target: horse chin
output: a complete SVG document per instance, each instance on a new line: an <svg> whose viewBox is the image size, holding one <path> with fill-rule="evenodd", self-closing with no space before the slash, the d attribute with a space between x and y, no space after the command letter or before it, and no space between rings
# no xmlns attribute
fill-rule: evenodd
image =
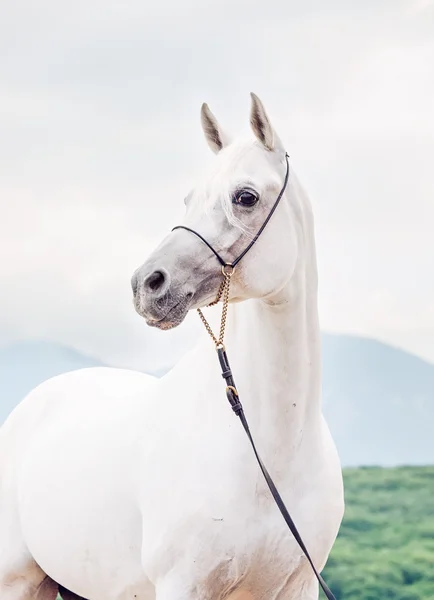
<svg viewBox="0 0 434 600"><path fill-rule="evenodd" d="M146 320L147 325L161 330L168 330L173 329L180 325L184 321L186 313L180 317L167 319L167 318L163 319L160 321Z"/></svg>
<svg viewBox="0 0 434 600"><path fill-rule="evenodd" d="M180 325L184 320L190 308L190 297L183 300L170 309L168 313L161 319L145 318L147 325L162 330L169 330L174 328Z"/></svg>

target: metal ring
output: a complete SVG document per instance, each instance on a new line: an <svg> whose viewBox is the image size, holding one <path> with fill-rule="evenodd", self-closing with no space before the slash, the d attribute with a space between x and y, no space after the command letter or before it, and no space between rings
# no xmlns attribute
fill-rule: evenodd
<svg viewBox="0 0 434 600"><path fill-rule="evenodd" d="M216 343L216 348L217 350L221 349L221 350L225 351L225 345L221 342L220 341Z"/></svg>
<svg viewBox="0 0 434 600"><path fill-rule="evenodd" d="M223 276L228 277L230 277L233 273L235 269L235 268L232 264L228 264L228 263L224 265L223 264L221 268Z"/></svg>

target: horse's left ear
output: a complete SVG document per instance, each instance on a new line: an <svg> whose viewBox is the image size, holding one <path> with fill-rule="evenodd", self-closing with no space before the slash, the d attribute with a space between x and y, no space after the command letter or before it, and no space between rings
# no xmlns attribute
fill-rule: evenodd
<svg viewBox="0 0 434 600"><path fill-rule="evenodd" d="M283 150L283 146L279 138L273 128L261 101L256 94L251 93L251 103L250 122L253 132L257 138L266 149L270 151L277 150Z"/></svg>
<svg viewBox="0 0 434 600"><path fill-rule="evenodd" d="M230 143L230 137L223 131L214 115L211 111L206 103L204 103L201 108L201 122L205 137L211 150L216 154Z"/></svg>

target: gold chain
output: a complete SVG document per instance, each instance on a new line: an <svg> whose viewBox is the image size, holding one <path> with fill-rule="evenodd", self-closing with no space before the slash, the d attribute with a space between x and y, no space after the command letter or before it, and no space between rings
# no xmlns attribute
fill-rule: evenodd
<svg viewBox="0 0 434 600"><path fill-rule="evenodd" d="M208 307L215 306L223 298L223 304L220 329L219 338L216 337L204 315L201 309L197 309L198 314L208 333L217 347L224 347L223 343L224 339L228 308L231 278L234 270L230 265L222 266L222 271L224 278L220 286L215 300L208 305Z"/></svg>

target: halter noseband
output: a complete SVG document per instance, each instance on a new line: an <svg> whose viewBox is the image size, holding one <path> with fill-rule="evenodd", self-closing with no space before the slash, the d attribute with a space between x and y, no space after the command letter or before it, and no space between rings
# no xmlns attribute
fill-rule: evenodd
<svg viewBox="0 0 434 600"><path fill-rule="evenodd" d="M172 231L179 229L183 229L192 233L198 237L213 253L223 268L228 267L234 268L254 245L270 220L278 205L286 189L289 177L289 155L285 152L286 166L286 172L283 186L266 219L252 240L236 259L230 263L226 262L206 239L196 231L186 226L181 225L173 227Z"/></svg>

